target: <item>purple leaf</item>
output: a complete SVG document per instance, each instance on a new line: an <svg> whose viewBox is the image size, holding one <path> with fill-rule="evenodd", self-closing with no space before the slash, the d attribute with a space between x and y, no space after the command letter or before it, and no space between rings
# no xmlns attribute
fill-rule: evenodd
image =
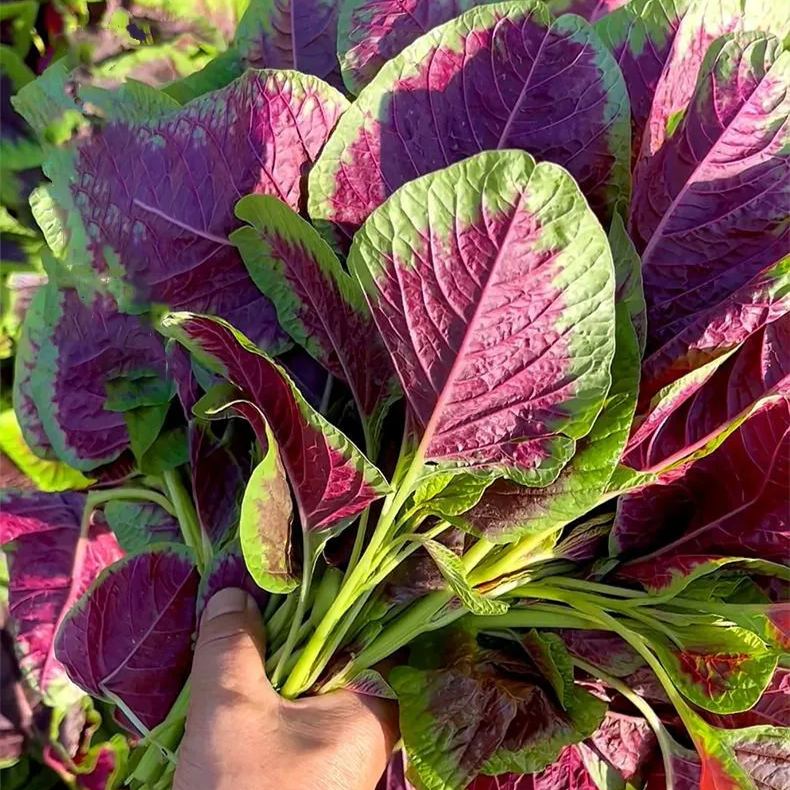
<svg viewBox="0 0 790 790"><path fill-rule="evenodd" d="M349 91L356 94L369 83L386 63L422 35L473 7L489 3L495 0L348 0L342 3L338 25L338 56L345 84Z"/></svg>
<svg viewBox="0 0 790 790"><path fill-rule="evenodd" d="M270 596L255 583L247 569L238 543L234 542L218 553L214 555L211 566L201 579L198 592L197 607L197 616L198 620L211 597L224 588L240 588L249 593L263 609Z"/></svg>
<svg viewBox="0 0 790 790"><path fill-rule="evenodd" d="M599 412L610 383L609 369L614 351L614 275L605 235L567 172L549 163L538 164L522 151L486 152L408 184L372 215L355 238L348 264L362 283L375 320L391 356L422 435L415 458L451 467L480 467L529 485L545 485L555 479L573 452L574 440L587 434Z"/></svg>
<svg viewBox="0 0 790 790"><path fill-rule="evenodd" d="M788 250L788 234L785 224L790 202L784 189L789 163L779 131L789 111L785 96L787 60L777 39L757 32L722 37L711 47L702 66L697 86L675 132L637 166L629 229L642 258L642 268L648 312L648 350L654 350L690 325L699 313L730 296Z"/></svg>
<svg viewBox="0 0 790 790"><path fill-rule="evenodd" d="M602 724L591 737L591 742L608 763L613 766L624 779L629 781L641 773L643 768L657 747L657 741L652 729L643 718L609 711L606 715Z"/></svg>
<svg viewBox="0 0 790 790"><path fill-rule="evenodd" d="M252 465L252 439L246 432L231 424L225 425L225 435L219 438L214 432L215 427L194 419L189 426L190 469L194 504L202 530L209 538L214 546L219 547L237 532L242 498Z"/></svg>
<svg viewBox="0 0 790 790"><path fill-rule="evenodd" d="M691 0L631 0L596 22L595 26L596 32L612 53L622 72L630 101L631 119L631 145L635 156L639 151L644 129L652 107L654 93L665 64L670 54L675 36Z"/></svg>
<svg viewBox="0 0 790 790"><path fill-rule="evenodd" d="M182 547L167 546L136 555L117 563L102 573L94 584L65 618L57 635L56 654L75 683L93 696L113 702L120 699L145 727L152 728L163 720L181 690L190 670L198 578L190 553ZM152 684L153 672L157 681Z"/></svg>
<svg viewBox="0 0 790 790"><path fill-rule="evenodd" d="M0 543L9 555L9 610L21 670L29 683L44 698L54 699L66 679L63 666L55 655L53 646L56 630L67 612L103 569L120 558L123 554L114 536L102 523L92 521L87 524L85 534L80 533L86 498L84 494L69 493L53 494L4 492L0 501Z"/></svg>
<svg viewBox="0 0 790 790"><path fill-rule="evenodd" d="M667 485L652 486L621 498L613 534L613 544L621 554L640 557L618 568L618 575L643 583L653 589L660 589L702 572L719 558L750 558L785 563L788 535L785 517L790 434L790 403L781 399L767 405L748 420L711 455L696 462L677 480ZM738 484L722 484L735 480Z"/></svg>
<svg viewBox="0 0 790 790"><path fill-rule="evenodd" d="M338 88L343 88L337 56L337 20L341 0L260 0L250 4L237 29L234 41L234 48L243 55L247 64L253 68L287 69L317 76Z"/></svg>
<svg viewBox="0 0 790 790"><path fill-rule="evenodd" d="M697 451L704 454L706 446L736 427L768 397L786 390L790 374L790 357L785 350L790 342L790 313L760 329L746 340L740 348L726 356L722 356L673 383L654 398L649 411L635 426L622 459L625 466L645 472L660 472L679 463Z"/></svg>
<svg viewBox="0 0 790 790"><path fill-rule="evenodd" d="M284 337L276 322L273 308L248 277L237 251L226 239L237 224L232 210L240 197L249 193L272 194L298 209L303 199L303 179L347 103L340 94L313 77L283 72L250 71L228 86L149 122L113 121L74 141L52 172L52 196L60 213L65 212L70 231L63 257L87 278L111 271L111 285L123 309L148 301L167 304L174 309L191 309L221 315L244 329L258 343L274 350L283 347Z"/></svg>
<svg viewBox="0 0 790 790"><path fill-rule="evenodd" d="M618 677L626 677L643 665L644 661L622 638L608 631L564 629L559 633L570 653L602 669L608 674Z"/></svg>
<svg viewBox="0 0 790 790"><path fill-rule="evenodd" d="M522 649L476 651L474 645L463 644L449 656L432 649L430 659L442 668L425 670L405 666L396 668L388 679L398 695L401 731L409 761L425 785L431 787L464 787L482 771L493 776L505 773L530 773L541 770L554 761L564 747L590 735L600 725L605 705L574 684L571 664L567 655L552 649L547 662L564 691L564 706L559 703L557 695ZM557 636L547 635L561 646Z"/></svg>
<svg viewBox="0 0 790 790"><path fill-rule="evenodd" d="M643 363L640 387L640 402L639 411L643 411L660 390L706 364L727 354L771 322L777 321L790 310L787 288L790 278L790 258L785 258L767 267L725 301L700 312L683 330L654 351Z"/></svg>
<svg viewBox="0 0 790 790"><path fill-rule="evenodd" d="M579 746L569 746L562 751L556 761L542 771L531 774L508 773L495 776L479 776L468 786L467 790L599 790L599 786L590 774Z"/></svg>
<svg viewBox="0 0 790 790"><path fill-rule="evenodd" d="M785 34L788 20L786 9L750 0L725 0L717 3L694 2L677 4L683 17L673 38L671 50L663 66L652 99L643 137L637 169L654 155L671 135L672 128L671 119L679 112L685 110L694 92L698 77L704 70L703 61L712 57L711 46L718 37L737 31L766 31L781 37ZM667 13L658 5L654 5L649 13L660 20ZM634 44L638 47L639 31L635 31ZM746 135L752 134L751 124L746 125ZM683 15L684 5L688 8ZM716 122L712 116L709 121Z"/></svg>
<svg viewBox="0 0 790 790"><path fill-rule="evenodd" d="M348 239L375 208L404 183L480 152L492 149L520 149L567 167L601 218L607 219L618 197L627 195L629 176L627 97L622 77L614 61L587 23L571 14L553 21L543 3L520 5L483 5L423 36L386 65L342 118L310 176L309 212L318 224L334 223Z"/></svg>
<svg viewBox="0 0 790 790"><path fill-rule="evenodd" d="M387 490L384 479L347 438L310 407L281 368L246 339L221 320L184 313L167 316L163 322L163 331L185 345L199 360L226 378L242 392L241 398L232 407L251 422L263 447L266 443L265 423L269 424L279 446L282 461L295 494L303 529L316 531L347 523Z"/></svg>
<svg viewBox="0 0 790 790"><path fill-rule="evenodd" d="M166 379L164 350L160 338L140 317L119 313L113 297L97 294L86 304L73 289L60 290L50 283L37 292L25 320L17 353L14 383L15 409L27 444L43 457L59 459L80 470L91 470L115 460L131 445L125 412L137 408L165 405L170 398L171 389Z"/></svg>
<svg viewBox="0 0 790 790"><path fill-rule="evenodd" d="M236 215L250 224L232 233L230 240L238 246L253 281L274 304L280 325L336 378L348 384L364 422L370 453L375 455L382 420L393 401L401 395L392 364L358 284L344 269L329 247L312 227L281 202L268 196L248 196L238 202Z"/></svg>

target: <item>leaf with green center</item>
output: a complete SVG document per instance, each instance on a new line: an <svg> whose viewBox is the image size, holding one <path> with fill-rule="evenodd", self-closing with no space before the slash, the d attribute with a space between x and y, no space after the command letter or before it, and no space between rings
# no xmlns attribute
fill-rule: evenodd
<svg viewBox="0 0 790 790"><path fill-rule="evenodd" d="M162 320L163 333L178 340L202 363L231 382L242 394L232 406L253 425L262 447L266 444L266 433L262 420L269 425L278 443L282 462L294 491L302 528L311 532L346 526L363 510L387 491L388 487L382 475L347 438L309 405L283 369L223 320L187 313L172 313Z"/></svg>
<svg viewBox="0 0 790 790"><path fill-rule="evenodd" d="M405 183L486 150L520 149L568 168L599 217L607 222L618 198L626 199L630 188L628 102L622 76L612 57L586 21L569 14L554 20L543 3L526 1L481 5L425 34L390 61L364 89L340 121L309 177L309 210L311 218L341 243L349 238L373 211Z"/></svg>
<svg viewBox="0 0 790 790"><path fill-rule="evenodd" d="M245 564L255 582L263 589L273 593L287 594L299 586L299 580L292 567L291 546L292 508L291 496L280 459L276 441L270 427L265 425L267 444L263 459L254 469L247 484L241 506L239 529L239 537Z"/></svg>
<svg viewBox="0 0 790 790"><path fill-rule="evenodd" d="M604 233L572 179L562 169L549 163L536 164L528 154L509 151L484 153L407 184L375 211L355 238L348 267L359 278L422 435L411 470L426 461L439 471L450 469L483 471L530 485L545 485L554 480L572 455L576 441L588 433L602 407L611 382L610 366L614 352L614 273Z"/></svg>
<svg viewBox="0 0 790 790"><path fill-rule="evenodd" d="M419 507L421 513L435 515L450 518L464 513L477 505L492 481L491 475L484 473L477 474L473 473L448 471L428 474L423 477L413 493L413 504L415 508Z"/></svg>
<svg viewBox="0 0 790 790"><path fill-rule="evenodd" d="M401 395L393 367L358 284L344 269L330 248L310 225L280 201L272 197L255 195L243 198L236 204L236 216L249 224L233 232L229 240L238 247L253 281L275 306L279 323L292 338L304 348L336 378L347 383L352 392L372 446L367 450L375 456L381 424L392 402Z"/></svg>

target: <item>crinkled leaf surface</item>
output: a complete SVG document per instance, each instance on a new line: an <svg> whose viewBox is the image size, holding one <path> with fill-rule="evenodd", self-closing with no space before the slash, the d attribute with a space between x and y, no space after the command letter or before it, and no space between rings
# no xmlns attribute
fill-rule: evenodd
<svg viewBox="0 0 790 790"><path fill-rule="evenodd" d="M702 0L691 0L684 10L676 5L682 16L655 89L642 141L640 157L644 163L659 150L670 135L672 128L670 121L679 111L684 111L695 89L698 77L704 69L703 61L710 57L709 49L715 40L728 33L744 31L763 31L783 37L790 23L790 11L783 5L767 4L754 0L723 0L713 3ZM646 48L652 43L645 41Z"/></svg>
<svg viewBox="0 0 790 790"><path fill-rule="evenodd" d="M563 629L560 633L563 640L570 653L600 668L610 675L617 677L627 677L645 664L643 658L620 637L608 631L571 629Z"/></svg>
<svg viewBox="0 0 790 790"><path fill-rule="evenodd" d="M789 404L783 399L768 405L748 420L711 455L696 462L678 479L666 485L654 485L621 498L612 538L612 546L623 555L640 557L617 569L619 574L641 582L651 588L664 588L691 574L697 566L704 566L712 557L750 557L761 560L785 561L787 541L786 498L790 434Z"/></svg>
<svg viewBox="0 0 790 790"><path fill-rule="evenodd" d="M409 760L425 788L465 787L482 769L494 775L510 772L528 773L542 769L555 760L562 748L591 734L603 717L603 703L577 688L570 695L563 710L545 681L523 652L519 658L488 651L472 661L460 661L442 669L426 670L399 666L389 677L398 695L401 731Z"/></svg>
<svg viewBox="0 0 790 790"><path fill-rule="evenodd" d="M349 384L373 446L368 452L375 452L380 424L392 402L400 393L393 366L358 284L344 269L329 247L312 227L281 202L269 196L250 196L242 199L236 206L236 216L250 224L232 233L230 240L238 246L253 281L274 304L280 325L335 377Z"/></svg>
<svg viewBox="0 0 790 790"><path fill-rule="evenodd" d="M386 62L397 55L407 46L432 29L454 18L473 7L487 4L496 0L342 0L338 28L338 56L345 84L349 91L356 94L373 79Z"/></svg>
<svg viewBox="0 0 790 790"><path fill-rule="evenodd" d="M38 291L26 316L16 358L14 385L15 410L26 442L37 454L62 460L78 470L89 470L116 460L131 444L124 412L134 408L164 404L170 399L170 386L166 383L164 349L157 333L140 318L118 312L113 297L97 294L86 304L73 289L61 289L49 284Z"/></svg>
<svg viewBox="0 0 790 790"><path fill-rule="evenodd" d="M604 492L622 452L629 432L636 402L640 356L636 338L624 305L617 305L616 350L612 365L612 385L603 408L588 435L579 441L575 455L553 483L543 488L523 487L509 481L497 481L491 486L478 504L462 516L460 521L468 531L494 541L511 540L518 535L533 534L560 528L594 507Z"/></svg>
<svg viewBox="0 0 790 790"><path fill-rule="evenodd" d="M253 0L239 23L234 40L234 48L243 55L248 65L257 68L288 69L317 76L338 88L343 88L337 56L337 36L338 16L341 0Z"/></svg>
<svg viewBox="0 0 790 790"><path fill-rule="evenodd" d="M729 731L720 736L727 746L731 749L738 764L748 776L757 790L772 790L786 786L790 779L790 745L788 741L788 729L769 726L756 726L743 729Z"/></svg>
<svg viewBox="0 0 790 790"><path fill-rule="evenodd" d="M790 257L785 257L762 271L723 302L697 314L692 322L651 354L643 363L640 387L640 411L662 389L686 375L733 350L766 325L779 319L790 311Z"/></svg>
<svg viewBox="0 0 790 790"><path fill-rule="evenodd" d="M784 188L788 174L787 119L790 102L785 93L790 71L790 53L782 53L780 40L764 34L744 33L722 37L708 51L694 93L677 129L652 155L637 166L630 222L631 234L642 255L649 335L648 348L653 350L686 328L700 312L728 297L787 252L788 234L786 222L790 201Z"/></svg>
<svg viewBox="0 0 790 790"><path fill-rule="evenodd" d="M132 307L141 300L165 303L174 309L193 309L223 316L247 332L255 341L272 349L282 347L284 337L277 324L272 306L249 279L236 248L227 241L227 234L238 225L232 210L240 197L253 192L274 195L298 209L302 199L302 180L347 104L343 96L316 78L291 72L249 71L229 86L146 122L117 120L76 139L48 165L51 199L65 217L65 234L61 233L60 252L71 267L84 271L88 261L94 272L108 272L123 307Z"/></svg>
<svg viewBox="0 0 790 790"><path fill-rule="evenodd" d="M180 529L177 519L158 505L150 502L138 502L119 500L113 500L104 505L104 517L124 552L131 554L142 552L151 544L165 542L178 542L182 541Z"/></svg>
<svg viewBox="0 0 790 790"><path fill-rule="evenodd" d="M242 392L242 414L253 423L262 445L266 442L260 423L260 414L269 425L278 443L282 461L295 495L303 528L311 531L324 529L346 523L386 491L387 486L382 476L345 436L309 406L285 372L266 355L223 321L186 313L168 315L163 322L163 331L185 345L198 360L226 378Z"/></svg>
<svg viewBox="0 0 790 790"><path fill-rule="evenodd" d="M148 728L154 727L164 719L186 680L190 671L198 578L190 553L183 547L163 545L117 563L103 573L65 618L56 638L56 654L75 683L93 696L111 701L116 697Z"/></svg>
<svg viewBox="0 0 790 790"><path fill-rule="evenodd" d="M628 104L622 77L613 60L585 20L570 14L553 21L543 3L517 2L479 6L428 33L386 64L344 115L310 176L309 209L311 217L320 224L334 223L340 233L350 237L372 211L403 184L479 152L492 149L521 149L569 168L600 217L607 218L616 199L629 193Z"/></svg>
<svg viewBox="0 0 790 790"><path fill-rule="evenodd" d="M573 452L574 440L589 433L610 385L609 369L614 351L614 279L610 253L604 234L574 182L561 168L547 162L538 165L524 152L486 152L406 185L370 217L354 241L348 265L361 282L422 434L417 457L446 466L482 467L532 485L552 482Z"/></svg>
<svg viewBox="0 0 790 790"><path fill-rule="evenodd" d="M102 523L91 521L85 534L81 534L81 523L86 496L78 493L47 494L35 492L24 493L11 491L3 493L0 502L0 543L9 555L9 612L15 635L15 644L21 669L33 688L52 702L60 692L68 693L64 668L54 652L55 632L64 615L102 570L122 556L122 552L114 536Z"/></svg>
<svg viewBox="0 0 790 790"><path fill-rule="evenodd" d="M658 472L680 461L714 441L717 436L724 438L770 396L786 391L790 373L790 356L786 352L790 338L790 314L786 314L777 320L757 330L736 351L719 357L674 382L655 396L648 412L635 427L624 452L623 462L626 466L645 472Z"/></svg>
<svg viewBox="0 0 790 790"><path fill-rule="evenodd" d="M239 537L245 563L252 577L260 587L274 593L288 593L298 586L299 581L292 567L291 547L292 507L291 497L275 439L270 427L266 424L267 444L262 459L252 472L246 486L240 512Z"/></svg>
<svg viewBox="0 0 790 790"><path fill-rule="evenodd" d="M605 759L616 769L618 774L626 780L630 780L641 774L646 764L656 749L657 741L654 733L650 726L643 718L615 712L607 712L602 724L591 737L592 744Z"/></svg>
<svg viewBox="0 0 790 790"><path fill-rule="evenodd" d="M640 355L644 353L647 336L647 325L646 306L641 273L641 260L627 231L620 213L615 213L612 218L608 235L615 268L616 280L616 302L625 306L632 326L637 337Z"/></svg>

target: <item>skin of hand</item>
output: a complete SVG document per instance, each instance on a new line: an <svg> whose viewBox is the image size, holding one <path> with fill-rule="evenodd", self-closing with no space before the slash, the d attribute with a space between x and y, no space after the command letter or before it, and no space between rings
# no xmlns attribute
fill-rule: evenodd
<svg viewBox="0 0 790 790"><path fill-rule="evenodd" d="M373 790L383 772L397 739L397 708L392 702L343 690L291 702L279 696L268 681L263 662L265 639L258 606L243 589L224 589L210 599L201 621L192 667L190 705L174 782L175 790Z"/></svg>

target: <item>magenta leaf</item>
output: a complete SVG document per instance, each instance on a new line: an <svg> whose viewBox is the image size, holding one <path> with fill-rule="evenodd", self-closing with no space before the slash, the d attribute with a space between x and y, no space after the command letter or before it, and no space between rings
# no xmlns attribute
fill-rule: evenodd
<svg viewBox="0 0 790 790"><path fill-rule="evenodd" d="M303 528L312 532L348 524L355 516L388 489L383 477L344 435L309 406L285 372L247 339L223 321L186 313L177 313L164 317L162 331L185 345L198 360L223 376L241 391L241 395L234 407L252 424L263 448L266 444L265 422L269 424L279 446L281 458L296 498Z"/></svg>
<svg viewBox="0 0 790 790"><path fill-rule="evenodd" d="M342 0L257 0L249 5L238 26L234 40L234 47L245 59L246 64L254 68L287 69L317 76L338 88L343 88L337 56L337 18Z"/></svg>
<svg viewBox="0 0 790 790"><path fill-rule="evenodd" d="M279 323L296 343L301 345L335 377L349 385L364 423L369 453L375 456L382 421L393 401L401 395L391 360L375 325L358 283L345 271L333 252L314 229L280 201L268 196L248 196L238 202L236 215L250 224L232 233L230 240L237 245L254 282L275 306Z"/></svg>
<svg viewBox="0 0 790 790"><path fill-rule="evenodd" d="M122 309L136 309L148 302L164 303L175 309L192 309L220 315L240 326L257 342L273 350L282 348L284 339L270 304L249 279L236 248L227 241L227 234L238 225L232 210L240 196L251 193L273 194L298 210L303 200L302 180L347 104L343 96L316 78L291 72L249 71L230 85L149 121L114 120L88 135L80 135L63 150L48 171L53 182L48 191L56 216L62 215L68 230L61 228L58 253L89 282L98 273L111 273L110 285Z"/></svg>
<svg viewBox="0 0 790 790"><path fill-rule="evenodd" d="M544 485L554 480L573 452L575 440L588 434L610 386L609 368L614 350L614 279L610 252L602 230L568 173L549 163L538 164L522 151L488 152L407 184L375 212L356 236L348 266L360 280L422 435L412 468L426 461L447 468L476 468L526 484Z"/></svg>
<svg viewBox="0 0 790 790"><path fill-rule="evenodd" d="M623 463L630 468L645 472L661 472L695 457L706 454L766 401L786 390L790 375L790 357L784 351L790 341L790 313L759 329L734 351L719 357L674 382L655 396L648 412L636 424L623 455Z"/></svg>
<svg viewBox="0 0 790 790"><path fill-rule="evenodd" d="M602 724L590 738L591 743L610 765L614 767L619 775L629 781L638 777L656 749L657 741L654 732L646 721L641 717L608 711Z"/></svg>
<svg viewBox="0 0 790 790"><path fill-rule="evenodd" d="M214 554L211 565L201 578L198 591L197 606L197 617L200 618L201 614L211 597L223 589L230 588L239 588L248 592L256 601L261 609L266 603L270 595L256 584L248 571L238 542L233 542L222 550Z"/></svg>
<svg viewBox="0 0 790 790"><path fill-rule="evenodd" d="M786 257L760 272L725 301L698 313L692 322L651 354L643 363L640 387L640 412L664 388L697 369L727 354L768 324L777 321L790 310L790 297L787 292L790 281L790 257Z"/></svg>
<svg viewBox="0 0 790 790"><path fill-rule="evenodd" d="M789 159L779 131L787 117L788 105L784 97L789 62L779 40L765 34L745 33L726 36L715 42L706 55L696 88L674 133L637 166L629 229L643 260L642 268L648 312L649 350L655 349L691 324L699 313L730 296L788 250L785 223L789 205L783 188Z"/></svg>
<svg viewBox="0 0 790 790"><path fill-rule="evenodd" d="M614 60L585 21L570 14L553 21L542 2L478 6L417 40L383 68L342 118L310 176L309 212L322 227L332 222L340 235L349 238L375 208L404 183L488 149L520 149L567 167L599 216L607 220L618 197L626 197L629 188L628 111L625 87Z"/></svg>
<svg viewBox="0 0 790 790"><path fill-rule="evenodd" d="M711 455L696 462L678 479L666 485L651 486L621 498L612 538L614 547L623 555L638 557L617 570L620 576L639 581L654 590L688 584L691 578L714 569L726 558L744 558L781 563L786 562L787 522L782 515L785 511L790 435L787 400L781 399L767 405L748 420ZM737 480L739 485L721 485L726 480Z"/></svg>
<svg viewBox="0 0 790 790"><path fill-rule="evenodd" d="M345 0L341 5L338 27L338 54L344 82L349 91L356 94L369 83L386 63L422 35L473 7L489 3L495 0Z"/></svg>
<svg viewBox="0 0 790 790"><path fill-rule="evenodd" d="M54 651L55 632L66 613L104 568L121 558L122 552L115 538L102 522L90 521L82 534L81 525L87 496L75 493L45 494L34 492L25 493L9 491L3 493L0 502L0 543L9 556L8 606L20 667L29 685L47 700L54 701L61 692L69 696L64 668Z"/></svg>
<svg viewBox="0 0 790 790"><path fill-rule="evenodd" d="M26 443L40 455L61 460L80 470L91 470L114 461L131 446L135 437L130 434L129 414L139 415L141 426L151 421L152 413L166 408L173 392L166 378L165 356L161 340L142 318L119 312L113 298L98 293L85 303L74 289L60 289L50 284L37 292L25 320L15 363L14 392L15 408Z"/></svg>
<svg viewBox="0 0 790 790"><path fill-rule="evenodd" d="M152 728L163 720L179 693L190 672L198 576L189 550L176 546L161 546L121 561L104 571L65 618L57 634L56 654L73 681L91 695L112 702L120 701L145 727ZM151 684L152 672L155 672L156 683Z"/></svg>

